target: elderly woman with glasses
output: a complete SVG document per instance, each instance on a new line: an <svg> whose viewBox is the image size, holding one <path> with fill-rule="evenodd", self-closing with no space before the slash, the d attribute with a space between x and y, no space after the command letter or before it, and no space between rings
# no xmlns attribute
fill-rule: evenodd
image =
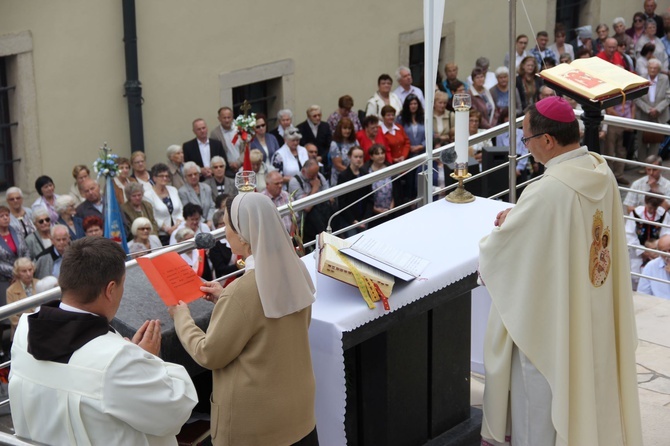
<svg viewBox="0 0 670 446"><path fill-rule="evenodd" d="M29 257L34 260L43 251L52 245L50 232L52 221L48 212L46 209L40 207L33 212L33 223L37 230L29 235L24 239L29 250Z"/></svg>
<svg viewBox="0 0 670 446"><path fill-rule="evenodd" d="M635 51L636 57L640 56L643 48L646 44L650 43L655 46L653 57L659 60L661 64L661 72L666 74L668 70L668 57L665 46L661 40L661 39L656 36L657 25L654 19L647 19L645 23L645 28L644 33L637 41L635 45Z"/></svg>
<svg viewBox="0 0 670 446"><path fill-rule="evenodd" d="M134 220L131 227L131 232L133 239L128 244L128 248L132 258L135 258L141 255L144 255L152 250L161 248L162 245L159 239L156 235L151 234L152 228L151 222L146 217L139 217Z"/></svg>
<svg viewBox="0 0 670 446"><path fill-rule="evenodd" d="M206 333L198 327L191 316L188 305L182 302L167 309L173 318L177 334L185 349L200 366L212 370L213 388L211 399L211 432L213 444L258 445L318 445L315 423L315 384L310 353L308 330L314 296L314 287L304 263L298 258L275 206L266 195L258 193L243 193L227 201L225 217L226 237L234 254L245 258L245 273L223 290L219 282L205 282L201 288L208 300L215 303ZM234 408L235 416L230 416L229 408Z"/></svg>
<svg viewBox="0 0 670 446"><path fill-rule="evenodd" d="M226 162L224 158L219 156L214 156L210 162L210 166L212 173L212 177L206 178L204 182L211 188L212 194L212 198L215 202L218 196L225 194L233 196L238 193L235 183L234 178L232 178L225 176L226 166Z"/></svg>
<svg viewBox="0 0 670 446"><path fill-rule="evenodd" d="M14 262L13 271L14 283L8 287L6 295L7 297L7 304L13 303L37 293L36 286L39 280L34 277L35 265L28 257L20 257ZM20 318L21 314L34 312L35 308L31 308L10 317L11 329L11 338L13 338L16 327Z"/></svg>
<svg viewBox="0 0 670 446"><path fill-rule="evenodd" d="M152 205L155 219L159 228L159 238L164 245L168 245L170 236L183 220L182 213L182 203L177 189L169 185L170 177L168 166L162 163L158 163L152 167L151 172L152 180L154 184L149 190L145 189L144 199Z"/></svg>
<svg viewBox="0 0 670 446"><path fill-rule="evenodd" d="M152 234L157 236L159 230L154 215L153 206L148 202L143 200L144 194L144 187L138 183L131 183L124 188L124 191L127 201L120 206L123 216L127 237L130 233L131 226L135 219L140 217L144 217L148 219L152 226Z"/></svg>
<svg viewBox="0 0 670 446"><path fill-rule="evenodd" d="M299 144L302 136L296 127L289 127L284 132L284 136L285 144L273 155L272 164L275 169L279 171L283 178L284 189L286 189L289 182L295 175L299 174L304 164L309 158L307 150Z"/></svg>
<svg viewBox="0 0 670 446"><path fill-rule="evenodd" d="M148 170L147 172L146 161L146 156L144 152L140 151L136 151L131 154L130 160L133 173L132 176L137 182L143 185L145 191L150 189L154 184L153 178Z"/></svg>
<svg viewBox="0 0 670 446"><path fill-rule="evenodd" d="M181 145L170 145L167 149L167 166L168 166L171 178L171 185L178 189L186 183L183 170L184 160L184 153Z"/></svg>
<svg viewBox="0 0 670 446"><path fill-rule="evenodd" d="M267 116L259 112L256 117L255 135L250 144L250 149L257 149L261 151L262 155L262 161L268 165L274 154L280 147L276 137L272 134L267 132Z"/></svg>
<svg viewBox="0 0 670 446"><path fill-rule="evenodd" d="M63 195L57 198L55 206L56 209L59 214L58 224L61 224L67 227L69 232L71 241L73 241L86 236L83 226L83 220L76 215L76 210L73 198L69 195Z"/></svg>
<svg viewBox="0 0 670 446"><path fill-rule="evenodd" d="M7 204L10 210L10 224L21 236L26 237L36 229L32 221L33 212L31 208L23 207L23 194L20 188L16 187L10 187L6 193Z"/></svg>
<svg viewBox="0 0 670 446"><path fill-rule="evenodd" d="M209 226L212 227L211 219L215 210L211 187L206 183L199 181L201 171L199 166L194 162L190 161L184 164L184 173L187 183L178 190L179 197L183 205L187 203L191 203L199 205L202 210L202 216Z"/></svg>

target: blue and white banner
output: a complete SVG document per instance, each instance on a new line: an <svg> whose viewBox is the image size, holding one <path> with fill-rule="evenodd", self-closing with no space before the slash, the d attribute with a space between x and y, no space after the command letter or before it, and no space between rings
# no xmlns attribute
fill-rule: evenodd
<svg viewBox="0 0 670 446"><path fill-rule="evenodd" d="M107 176L106 179L104 212L104 237L115 241L120 244L127 254L129 251L126 240L126 236L124 227L123 218L114 190L114 184L112 176Z"/></svg>

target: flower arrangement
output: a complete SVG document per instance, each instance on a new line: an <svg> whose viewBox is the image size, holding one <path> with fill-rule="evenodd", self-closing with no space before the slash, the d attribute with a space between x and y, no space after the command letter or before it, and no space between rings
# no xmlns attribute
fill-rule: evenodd
<svg viewBox="0 0 670 446"><path fill-rule="evenodd" d="M110 153L112 149L109 149L106 144L100 148L100 156L93 163L93 168L96 173L98 178L102 176L107 177L114 177L118 175L118 165L117 163L118 155Z"/></svg>
<svg viewBox="0 0 670 446"><path fill-rule="evenodd" d="M256 113L252 113L247 115L240 115L235 119L234 123L238 130L238 135L246 142L250 142L255 135L256 117Z"/></svg>

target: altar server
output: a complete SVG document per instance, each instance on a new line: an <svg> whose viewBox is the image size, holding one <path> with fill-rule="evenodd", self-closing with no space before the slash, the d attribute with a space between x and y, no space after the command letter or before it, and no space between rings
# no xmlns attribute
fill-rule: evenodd
<svg viewBox="0 0 670 446"><path fill-rule="evenodd" d="M578 124L570 105L560 97L548 97L531 106L523 122L524 143L536 160L546 166L545 177L527 187L516 206L498 214L493 231L480 242L480 276L491 296L492 303L485 343L486 386L484 395L482 433L485 445L508 444L510 433L512 445L642 445L635 357L637 341L622 207L616 180L604 159L580 146Z"/></svg>
<svg viewBox="0 0 670 446"><path fill-rule="evenodd" d="M116 313L123 295L125 275L125 253L115 241L101 237L86 237L72 243L63 256L59 278L63 299L43 304L38 312L21 316L14 338L9 386L11 413L15 431L18 436L43 444L64 445L177 445L175 436L189 417L197 401L196 389L183 366L164 362L158 356L161 343L160 322L146 321L131 340L124 339L109 324Z"/></svg>

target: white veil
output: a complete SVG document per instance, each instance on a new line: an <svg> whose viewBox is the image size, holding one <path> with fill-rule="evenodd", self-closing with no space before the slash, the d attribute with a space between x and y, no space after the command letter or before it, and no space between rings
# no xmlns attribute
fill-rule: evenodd
<svg viewBox="0 0 670 446"><path fill-rule="evenodd" d="M232 202L230 221L240 236L250 245L254 260L257 285L265 317L278 318L300 311L313 303L315 290L310 276L304 264L296 254L289 236L275 206L269 198L263 194L250 192L237 195Z"/></svg>

